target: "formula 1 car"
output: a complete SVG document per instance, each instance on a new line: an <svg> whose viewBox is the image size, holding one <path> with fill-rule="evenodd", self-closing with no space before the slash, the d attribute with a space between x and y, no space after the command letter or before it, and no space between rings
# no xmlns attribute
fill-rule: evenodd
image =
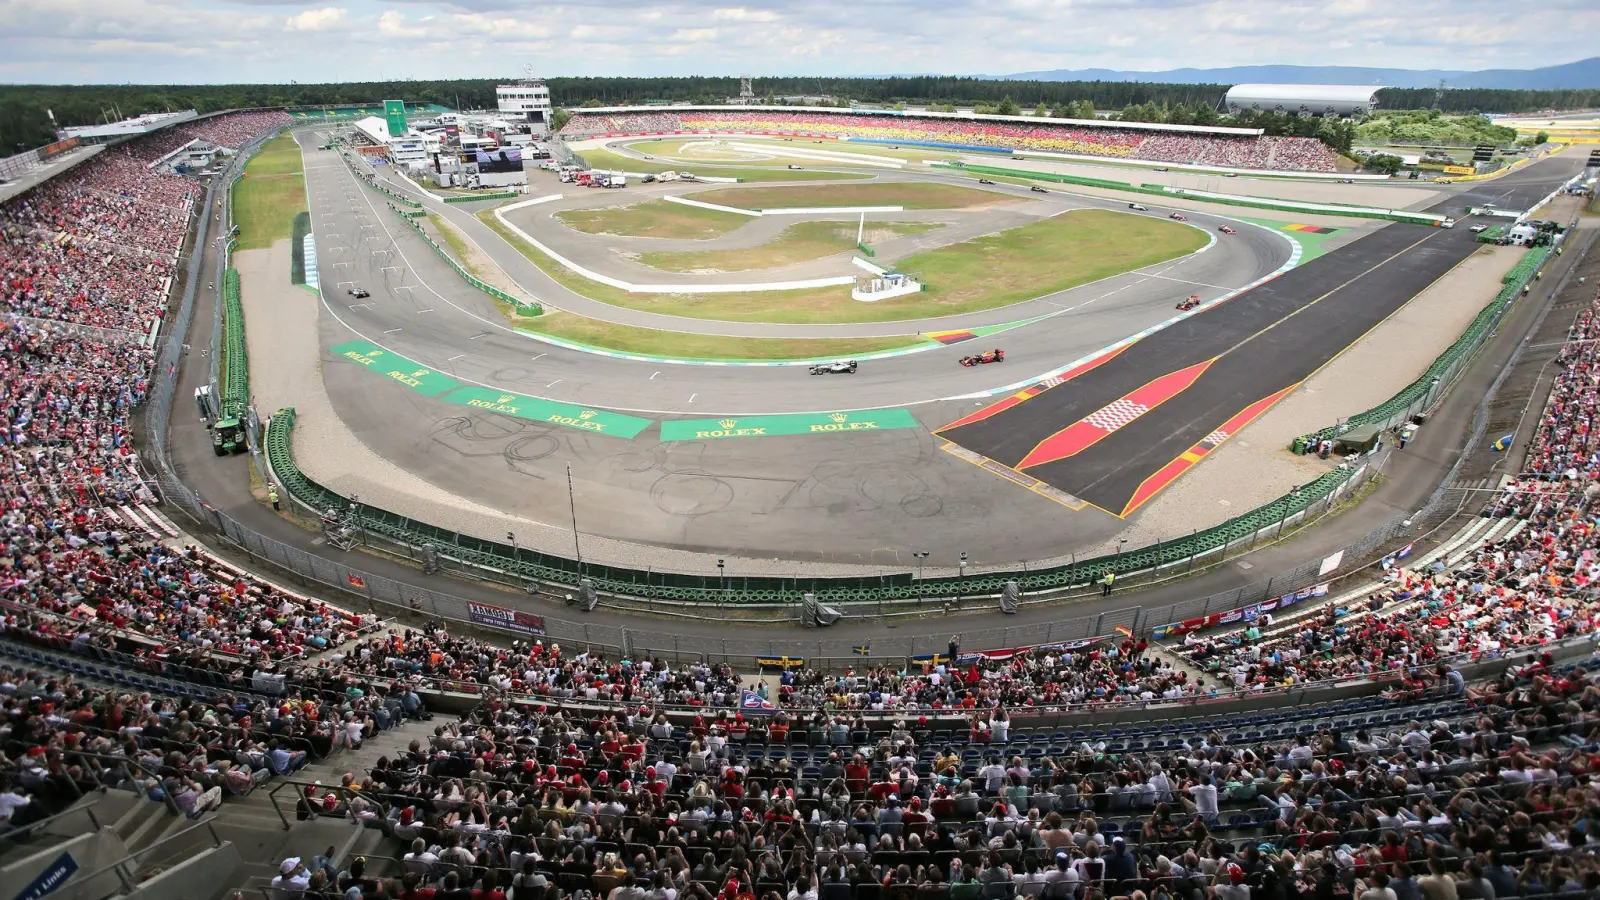
<svg viewBox="0 0 1600 900"><path fill-rule="evenodd" d="M1199 306L1201 301L1199 295L1191 295L1176 305L1176 309L1183 311L1191 310Z"/></svg>
<svg viewBox="0 0 1600 900"><path fill-rule="evenodd" d="M1138 203L1129 203L1128 209L1134 211L1148 211L1148 207Z"/></svg>
<svg viewBox="0 0 1600 900"><path fill-rule="evenodd" d="M854 374L858 367L858 362L854 360L837 360L832 362L810 366L810 375L839 374Z"/></svg>
<svg viewBox="0 0 1600 900"><path fill-rule="evenodd" d="M347 290L347 293L351 296L359 299L369 297L370 294L367 290L353 287Z"/></svg>
<svg viewBox="0 0 1600 900"><path fill-rule="evenodd" d="M998 348L978 355L962 357L959 361L961 365L967 367L1003 362L1005 358L1004 350Z"/></svg>
<svg viewBox="0 0 1600 900"><path fill-rule="evenodd" d="M1231 226L1225 225L1221 225L1218 229L1221 234L1228 235L1233 235L1237 232Z"/></svg>
<svg viewBox="0 0 1600 900"><path fill-rule="evenodd" d="M1177 221L1187 221L1187 217L1182 214L1177 212L1174 212L1169 215L1169 219Z"/></svg>
<svg viewBox="0 0 1600 900"><path fill-rule="evenodd" d="M1038 185L1034 185L1029 188L1033 192L1045 193L1049 193L1048 189Z"/></svg>
<svg viewBox="0 0 1600 900"><path fill-rule="evenodd" d="M993 185L996 183L992 180L984 178L980 178L977 182L981 185Z"/></svg>

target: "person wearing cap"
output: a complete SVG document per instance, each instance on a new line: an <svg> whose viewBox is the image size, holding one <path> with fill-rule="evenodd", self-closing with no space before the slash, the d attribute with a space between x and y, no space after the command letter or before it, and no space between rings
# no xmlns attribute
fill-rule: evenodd
<svg viewBox="0 0 1600 900"><path fill-rule="evenodd" d="M1250 900L1251 890L1246 883L1246 874L1243 868L1236 863L1230 863L1217 875L1217 880L1212 889L1215 900Z"/></svg>
<svg viewBox="0 0 1600 900"><path fill-rule="evenodd" d="M302 863L300 857L289 857L282 861L279 868L279 874L272 879L270 886L273 900L299 900L308 888L310 881L310 872Z"/></svg>

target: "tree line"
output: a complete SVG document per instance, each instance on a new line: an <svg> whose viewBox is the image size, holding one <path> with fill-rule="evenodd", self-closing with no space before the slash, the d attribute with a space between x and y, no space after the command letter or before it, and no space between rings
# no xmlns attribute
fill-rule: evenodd
<svg viewBox="0 0 1600 900"><path fill-rule="evenodd" d="M510 80L463 79L453 80L317 84L0 86L0 155L40 146L55 140L55 126L78 126L150 112L193 108L202 113L244 107L351 104L396 99L467 109L493 108L496 85ZM1080 117L1085 110L1116 110L1127 120L1219 125L1226 120L1217 111L1228 86L1131 82L1059 82L920 76L888 78L759 77L752 87L761 98L830 97L839 105L850 103L999 107L1003 102L1022 109L1044 108ZM553 103L559 107L677 102L715 103L738 94L740 83L736 77L688 77L680 78L548 78ZM1512 91L1470 89L1443 91L1439 108L1446 112L1527 112L1600 107L1600 91ZM1432 107L1435 92L1427 89L1386 89L1379 92L1380 106L1391 109ZM1266 117L1268 133L1322 132L1320 121L1281 123Z"/></svg>

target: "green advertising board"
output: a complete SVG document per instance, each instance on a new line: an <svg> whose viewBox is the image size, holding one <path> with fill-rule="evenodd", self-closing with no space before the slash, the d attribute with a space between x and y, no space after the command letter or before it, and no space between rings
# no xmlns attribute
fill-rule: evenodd
<svg viewBox="0 0 1600 900"><path fill-rule="evenodd" d="M341 358L358 364L400 383L425 396L435 397L448 392L458 386L458 381L366 341L353 341L330 348L330 352Z"/></svg>
<svg viewBox="0 0 1600 900"><path fill-rule="evenodd" d="M447 402L494 413L576 429L592 433L632 439L652 424L652 420L510 393L468 386L455 391L443 398Z"/></svg>
<svg viewBox="0 0 1600 900"><path fill-rule="evenodd" d="M408 129L404 102L399 100L385 100L384 105L384 113L387 124L388 135L392 138L402 137Z"/></svg>
<svg viewBox="0 0 1600 900"><path fill-rule="evenodd" d="M711 440L730 438L828 434L916 428L919 424L908 409L886 409L866 411L725 417L717 419L697 419L664 421L661 426L661 441Z"/></svg>

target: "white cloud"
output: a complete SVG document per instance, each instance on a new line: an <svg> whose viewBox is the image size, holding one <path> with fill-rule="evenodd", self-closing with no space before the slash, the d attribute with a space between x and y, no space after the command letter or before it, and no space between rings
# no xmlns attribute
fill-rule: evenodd
<svg viewBox="0 0 1600 900"><path fill-rule="evenodd" d="M346 18L346 10L338 7L325 7L323 8L306 10L288 18L285 26L288 30L299 31L327 31L343 23Z"/></svg>
<svg viewBox="0 0 1600 900"><path fill-rule="evenodd" d="M1592 54L1589 36L1600 32L1600 7L1591 0L1547 0L1535 6L1512 6L1496 0L1272 0L945 0L934 8L917 0L720 0L704 5L681 0L32 0L0 1L0 77L15 81L111 82L350 81L406 76L434 78L510 77L531 61L542 75L850 75L917 72L996 74L1063 68L1153 69L1289 63L1456 69L1536 67Z"/></svg>

